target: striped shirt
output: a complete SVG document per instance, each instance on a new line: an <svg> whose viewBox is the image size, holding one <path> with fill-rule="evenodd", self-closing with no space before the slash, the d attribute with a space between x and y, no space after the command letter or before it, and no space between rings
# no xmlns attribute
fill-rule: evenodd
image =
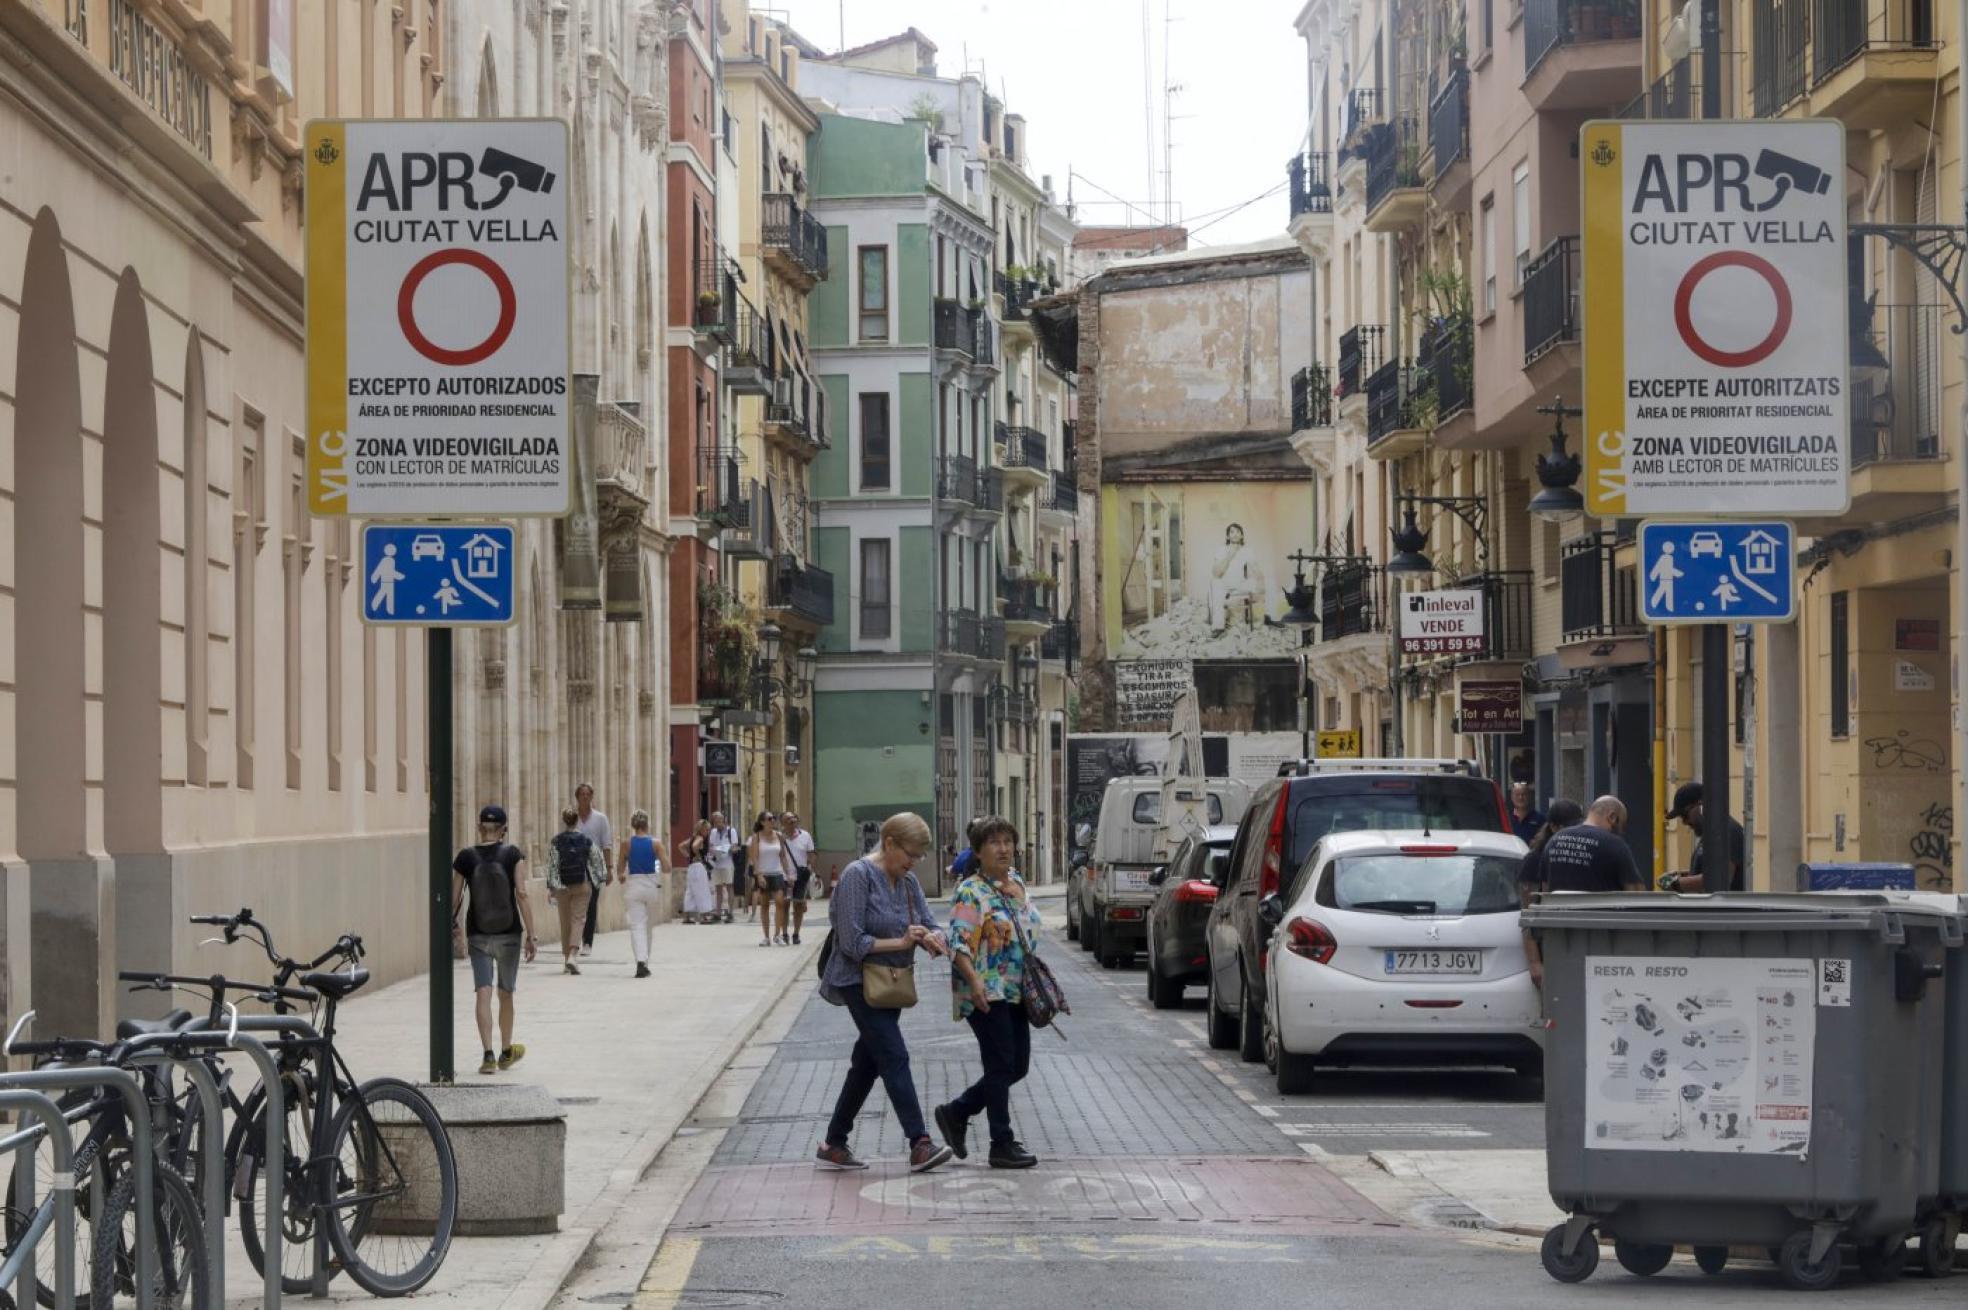
<svg viewBox="0 0 1968 1310"><path fill-rule="evenodd" d="M821 996L834 1000L829 990L861 986L863 962L907 967L913 962L914 950L870 955L875 940L905 937L911 923L922 924L934 932L938 928L916 876L911 872L895 883L869 859L858 859L843 872L828 908L833 931L833 948L821 981Z"/></svg>

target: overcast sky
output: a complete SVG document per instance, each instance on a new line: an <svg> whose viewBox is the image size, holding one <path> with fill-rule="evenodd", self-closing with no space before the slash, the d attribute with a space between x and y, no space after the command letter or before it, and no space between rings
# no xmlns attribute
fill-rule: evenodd
<svg viewBox="0 0 1968 1310"><path fill-rule="evenodd" d="M1291 26L1298 0L982 0L966 5L937 4L929 0L779 0L779 6L755 5L755 11L782 12L805 39L831 51L841 47L860 45L915 26L936 43L939 75L977 71L1008 108L1027 117L1033 174L1051 174L1063 202L1070 172L1081 223L1140 223L1163 218L1162 87L1166 81L1182 87L1172 98L1173 194L1176 219L1188 221L1198 244L1228 244L1282 233L1287 219L1284 165L1304 132L1304 43ZM1143 7L1148 11L1149 71L1143 79ZM1148 211L1152 130L1154 209ZM1265 192L1273 192L1236 212L1225 212Z"/></svg>

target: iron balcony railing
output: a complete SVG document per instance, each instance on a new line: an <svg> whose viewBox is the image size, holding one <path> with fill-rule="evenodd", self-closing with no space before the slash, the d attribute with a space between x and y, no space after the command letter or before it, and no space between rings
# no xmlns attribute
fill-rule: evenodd
<svg viewBox="0 0 1968 1310"><path fill-rule="evenodd" d="M1005 620L1023 622L1050 622L1054 619L1053 588L1049 585L1008 575L1000 575L998 593Z"/></svg>
<svg viewBox="0 0 1968 1310"><path fill-rule="evenodd" d="M1002 512L1004 500L1002 471L996 468L983 468L978 471L977 493L973 503L981 512Z"/></svg>
<svg viewBox="0 0 1968 1310"><path fill-rule="evenodd" d="M1052 476L1052 482L1050 506L1053 510L1071 515L1077 515L1079 508L1079 495L1074 474L1064 470L1055 470Z"/></svg>
<svg viewBox="0 0 1968 1310"><path fill-rule="evenodd" d="M1809 43L1809 18L1806 0L1756 0L1751 10L1752 106L1755 117L1773 117L1805 94L1808 83Z"/></svg>
<svg viewBox="0 0 1968 1310"><path fill-rule="evenodd" d="M1383 325L1357 325L1340 336L1336 396L1342 398L1360 394L1364 389L1365 380L1379 368L1384 347L1385 329Z"/></svg>
<svg viewBox="0 0 1968 1310"><path fill-rule="evenodd" d="M933 302L933 343L936 348L957 351L968 355L973 353L975 342L969 312L955 300L938 297Z"/></svg>
<svg viewBox="0 0 1968 1310"><path fill-rule="evenodd" d="M957 609L943 611L938 627L939 649L950 654L976 659L999 660L1004 658L1005 640L1003 623L998 619L984 617L973 611Z"/></svg>
<svg viewBox="0 0 1968 1310"><path fill-rule="evenodd" d="M1367 171L1365 202L1367 212L1372 213L1396 190L1421 186L1418 134L1415 122L1411 117L1402 117L1374 125L1368 130L1365 143Z"/></svg>
<svg viewBox="0 0 1968 1310"><path fill-rule="evenodd" d="M1616 563L1616 547L1620 539L1617 533L1603 530L1566 541L1561 548L1560 573L1562 637L1567 642L1630 635L1645 630L1639 620L1635 568Z"/></svg>
<svg viewBox="0 0 1968 1310"><path fill-rule="evenodd" d="M1526 0L1524 8L1525 72L1527 80L1543 59L1559 46L1591 42L1636 39L1640 32L1639 0Z"/></svg>
<svg viewBox="0 0 1968 1310"><path fill-rule="evenodd" d="M1957 348L1958 339L1947 329L1940 304L1874 305L1868 311L1856 311L1853 326L1853 358L1866 366L1854 368L1850 400L1852 462L1856 466L1882 462L1938 459L1942 456L1943 366L1944 352Z"/></svg>
<svg viewBox="0 0 1968 1310"><path fill-rule="evenodd" d="M946 455L941 458L938 465L936 494L939 499L975 505L979 494L979 474L976 462L968 456Z"/></svg>
<svg viewBox="0 0 1968 1310"><path fill-rule="evenodd" d="M1417 368L1412 360L1387 360L1367 380L1367 437L1370 445L1394 432L1416 427L1414 400L1425 373Z"/></svg>
<svg viewBox="0 0 1968 1310"><path fill-rule="evenodd" d="M1032 278L1014 278L1001 271L993 274L994 288L1002 298L1004 307L1003 318L1009 321L1024 321L1027 317L1029 303L1045 293L1043 282Z"/></svg>
<svg viewBox="0 0 1968 1310"><path fill-rule="evenodd" d="M770 331L765 320L741 293L737 293L735 307L732 313L732 332L726 355L727 365L733 369L753 370L767 380L773 375Z"/></svg>
<svg viewBox="0 0 1968 1310"><path fill-rule="evenodd" d="M1437 423L1445 422L1470 408L1473 404L1475 384L1472 325L1465 317L1453 316L1438 321L1424 338L1421 346L1426 376L1421 385L1433 386L1434 416Z"/></svg>
<svg viewBox="0 0 1968 1310"><path fill-rule="evenodd" d="M996 364L995 340L990 320L985 311L980 307L966 310L973 342L972 355L975 362L982 367Z"/></svg>
<svg viewBox="0 0 1968 1310"><path fill-rule="evenodd" d="M784 252L814 279L825 279L829 273L826 233L824 226L800 205L792 195L784 193L768 193L763 197L761 243L769 251Z"/></svg>
<svg viewBox="0 0 1968 1310"><path fill-rule="evenodd" d="M1907 50L1932 49L1937 45L1932 0L1813 0L1810 19L1812 28L1812 86L1817 86L1867 50Z"/></svg>
<svg viewBox="0 0 1968 1310"><path fill-rule="evenodd" d="M775 392L765 405L765 421L798 437L818 441L812 425L812 416L815 393L813 383L804 373L794 372L782 376L775 381Z"/></svg>
<svg viewBox="0 0 1968 1310"><path fill-rule="evenodd" d="M1494 571L1463 576L1455 586L1479 590L1483 593L1484 615L1483 649L1479 652L1464 652L1463 661L1505 661L1528 660L1534 652L1532 625L1534 574L1531 570L1516 571Z"/></svg>
<svg viewBox="0 0 1968 1310"><path fill-rule="evenodd" d="M1049 464L1048 443L1044 434L1034 428L998 423L996 434L1000 452L999 461L1001 466L1045 470Z"/></svg>
<svg viewBox="0 0 1968 1310"><path fill-rule="evenodd" d="M1377 575L1371 567L1334 568L1325 574L1320 587L1320 641L1333 641L1348 637L1385 631L1381 607L1377 602Z"/></svg>
<svg viewBox="0 0 1968 1310"><path fill-rule="evenodd" d="M1447 82L1431 104L1429 118L1429 138L1433 161L1432 181L1439 181L1459 161L1467 160L1469 152L1468 94L1469 82L1466 66L1458 60L1453 66Z"/></svg>
<svg viewBox="0 0 1968 1310"><path fill-rule="evenodd" d="M1327 214L1331 212L1332 198L1328 176L1328 155L1323 151L1302 152L1288 161L1289 218L1294 219L1306 214Z"/></svg>
<svg viewBox="0 0 1968 1310"><path fill-rule="evenodd" d="M1343 165L1350 154L1359 158L1360 137L1369 126L1379 121L1384 108L1379 88L1359 88L1348 92L1344 100L1338 164Z"/></svg>
<svg viewBox="0 0 1968 1310"><path fill-rule="evenodd" d="M804 562L789 554L781 554L776 559L772 579L770 603L816 626L824 627L832 624L835 616L834 578L829 571Z"/></svg>
<svg viewBox="0 0 1968 1310"><path fill-rule="evenodd" d="M1324 364L1315 362L1295 371L1291 384L1292 427L1294 431L1333 427L1333 383L1331 374Z"/></svg>
<svg viewBox="0 0 1968 1310"><path fill-rule="evenodd" d="M1077 656L1078 644L1077 621L1072 619L1060 619L1054 621L1040 641L1040 659L1047 661L1062 661L1066 663L1069 673Z"/></svg>
<svg viewBox="0 0 1968 1310"><path fill-rule="evenodd" d="M726 527L749 526L749 499L744 495L741 479L741 467L736 453L726 446L697 451L697 472L693 508L696 515Z"/></svg>
<svg viewBox="0 0 1968 1310"><path fill-rule="evenodd" d="M727 345L736 338L739 294L736 280L720 255L699 260L692 285L693 305L692 327Z"/></svg>
<svg viewBox="0 0 1968 1310"><path fill-rule="evenodd" d="M1529 262L1525 274L1523 300L1524 359L1526 366L1558 345L1579 340L1579 238L1568 235L1557 238Z"/></svg>

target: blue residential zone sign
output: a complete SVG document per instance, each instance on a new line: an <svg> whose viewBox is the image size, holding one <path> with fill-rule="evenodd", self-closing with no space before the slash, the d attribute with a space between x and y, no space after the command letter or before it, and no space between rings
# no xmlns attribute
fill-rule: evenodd
<svg viewBox="0 0 1968 1310"><path fill-rule="evenodd" d="M1641 611L1644 621L1655 624L1781 622L1794 617L1795 543L1793 526L1785 521L1650 522L1641 523L1639 537Z"/></svg>
<svg viewBox="0 0 1968 1310"><path fill-rule="evenodd" d="M511 524L371 523L363 526L363 621L378 625L421 626L484 626L509 624L515 617L516 538Z"/></svg>

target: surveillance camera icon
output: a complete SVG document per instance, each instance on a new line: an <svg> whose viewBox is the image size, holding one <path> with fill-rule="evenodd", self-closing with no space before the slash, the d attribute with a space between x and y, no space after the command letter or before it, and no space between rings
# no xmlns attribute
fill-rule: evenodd
<svg viewBox="0 0 1968 1310"><path fill-rule="evenodd" d="M1808 195L1823 195L1829 189L1831 178L1825 171L1812 164L1770 149L1760 151L1754 170L1757 176L1773 182L1776 188L1771 196L1757 207L1759 211L1767 211L1782 201L1793 189Z"/></svg>

